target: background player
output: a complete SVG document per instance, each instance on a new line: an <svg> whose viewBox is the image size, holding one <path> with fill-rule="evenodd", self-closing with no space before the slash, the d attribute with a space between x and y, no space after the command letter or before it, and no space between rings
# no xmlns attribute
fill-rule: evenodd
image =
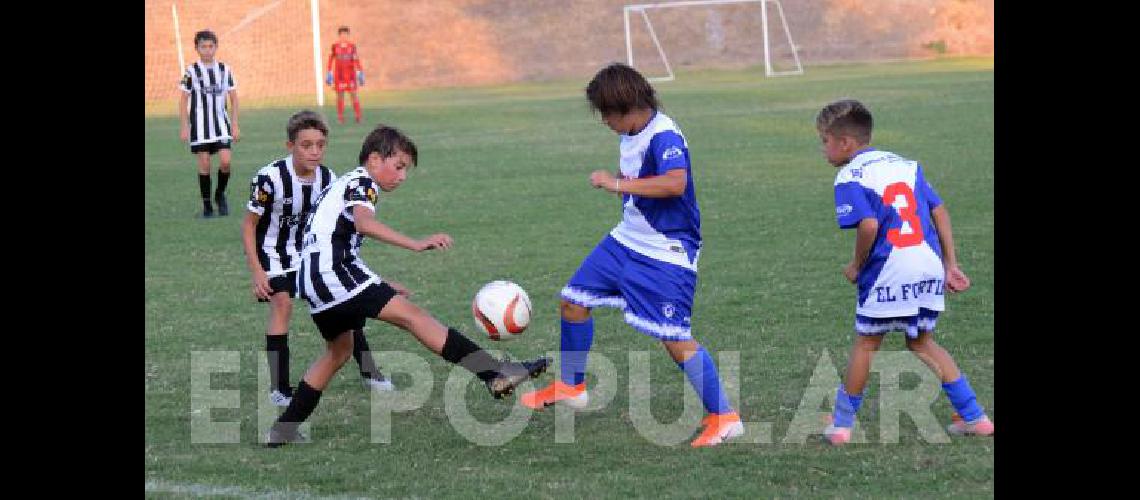
<svg viewBox="0 0 1140 500"><path fill-rule="evenodd" d="M360 123L362 118L361 110L357 94L357 85L364 86L364 76L361 61L355 44L349 38L350 29L346 26L341 26L338 30L338 41L332 45L331 53L327 65L326 84L334 87L337 94L337 109L338 123L344 124L344 92L350 92L356 123Z"/></svg>
<svg viewBox="0 0 1140 500"><path fill-rule="evenodd" d="M225 193L230 174L231 156L231 140L240 141L240 130L238 124L238 98L232 68L214 60L219 39L212 31L204 30L195 33L194 42L200 60L188 66L180 83L181 93L179 103L180 129L180 140L189 142L191 153L197 156L200 191L203 207L202 218L214 217L214 210L210 197L211 180L210 175L210 156L218 153L219 159L218 185L213 197L218 206L218 215L228 216L228 206ZM226 107L227 96L230 102L232 121Z"/></svg>

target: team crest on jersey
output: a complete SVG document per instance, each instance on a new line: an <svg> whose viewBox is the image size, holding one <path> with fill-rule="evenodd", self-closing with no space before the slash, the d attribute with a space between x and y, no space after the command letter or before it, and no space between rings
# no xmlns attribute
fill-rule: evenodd
<svg viewBox="0 0 1140 500"><path fill-rule="evenodd" d="M376 190L372 187L368 187L366 194L366 196L370 203L376 204L378 196Z"/></svg>
<svg viewBox="0 0 1140 500"><path fill-rule="evenodd" d="M663 303L661 308L663 315L667 318L672 318L675 313L675 306L671 303Z"/></svg>
<svg viewBox="0 0 1140 500"><path fill-rule="evenodd" d="M683 153L680 148L676 146L672 146L664 151L662 158L664 160L668 160L681 157Z"/></svg>

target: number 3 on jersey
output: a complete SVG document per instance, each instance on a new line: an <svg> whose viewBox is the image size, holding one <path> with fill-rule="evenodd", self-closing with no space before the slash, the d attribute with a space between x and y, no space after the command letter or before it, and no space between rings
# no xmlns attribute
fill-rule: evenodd
<svg viewBox="0 0 1140 500"><path fill-rule="evenodd" d="M903 248L921 244L924 239L921 220L916 212L918 204L913 191L905 182L897 182L887 186L883 194L883 203L894 207L902 220L902 226L888 230L887 239L895 248Z"/></svg>

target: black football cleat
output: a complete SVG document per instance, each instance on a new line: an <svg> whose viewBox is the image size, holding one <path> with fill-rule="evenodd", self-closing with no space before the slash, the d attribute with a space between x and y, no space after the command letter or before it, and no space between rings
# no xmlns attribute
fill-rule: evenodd
<svg viewBox="0 0 1140 500"><path fill-rule="evenodd" d="M533 361L515 362L505 358L497 375L486 382L488 389L493 397L500 399L511 394L516 387L525 381L538 376L547 370L552 360L548 357L541 357Z"/></svg>

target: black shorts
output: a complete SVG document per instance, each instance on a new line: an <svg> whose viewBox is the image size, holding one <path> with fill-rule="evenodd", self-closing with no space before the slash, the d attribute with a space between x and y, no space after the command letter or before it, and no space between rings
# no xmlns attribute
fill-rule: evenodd
<svg viewBox="0 0 1140 500"><path fill-rule="evenodd" d="M384 282L371 284L351 299L311 316L321 334L327 341L331 341L344 332L357 329L363 329L367 318L377 318L380 312L397 293L391 286Z"/></svg>
<svg viewBox="0 0 1140 500"><path fill-rule="evenodd" d="M286 275L271 277L269 279L269 286L271 290L270 296L283 292L287 293L290 298L297 298L297 293L296 282L297 270L289 271ZM258 299L259 302L269 302L269 299Z"/></svg>
<svg viewBox="0 0 1140 500"><path fill-rule="evenodd" d="M203 143L195 145L191 145L190 148L191 153L195 154L204 152L212 155L223 149L231 149L231 140L226 140L224 141L218 141L207 143Z"/></svg>

